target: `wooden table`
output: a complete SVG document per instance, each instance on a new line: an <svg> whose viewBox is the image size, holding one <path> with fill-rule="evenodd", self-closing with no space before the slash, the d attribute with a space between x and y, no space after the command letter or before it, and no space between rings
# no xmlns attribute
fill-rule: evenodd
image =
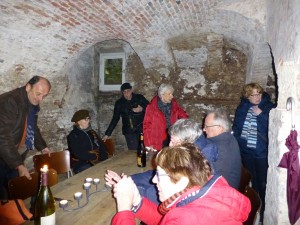
<svg viewBox="0 0 300 225"><path fill-rule="evenodd" d="M94 166L74 176L59 183L51 188L52 193L55 197L70 200L68 208L77 207L77 202L74 198L74 192L83 192L83 197L80 202L82 206L86 201L86 192L82 187L86 177L96 178L100 178L99 189L103 189L105 184L104 179L104 175L107 169L109 169L119 173L124 173L128 175L146 171L152 168L149 161L147 161L147 167L143 168L136 167L136 153L129 151L124 151ZM63 209L59 208L59 202L56 202L56 225L106 225L110 224L112 218L116 212L116 204L110 189L109 191L95 193L90 196L89 203L83 208L70 212L63 211ZM95 185L91 185L90 194L95 190ZM24 224L33 224L33 222L28 222Z"/></svg>

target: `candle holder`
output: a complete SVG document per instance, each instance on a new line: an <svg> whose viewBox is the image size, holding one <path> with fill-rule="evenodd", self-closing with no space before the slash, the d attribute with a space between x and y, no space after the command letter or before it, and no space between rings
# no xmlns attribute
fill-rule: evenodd
<svg viewBox="0 0 300 225"><path fill-rule="evenodd" d="M111 189L108 189L106 185L100 190L99 189L100 179L98 178L86 178L82 187L86 192L86 201L83 205L79 203L83 197L83 193L82 192L78 192L74 193L74 199L77 200L77 207L73 208L68 208L68 200L61 200L59 203L59 207L63 209L64 211L68 211L68 212L77 210L84 207L89 203L90 197L93 194L100 192L106 192L110 190ZM91 192L90 191L92 188L94 184L95 188L95 191Z"/></svg>
<svg viewBox="0 0 300 225"><path fill-rule="evenodd" d="M74 195L74 199L77 200L78 205L78 209L80 206L80 199L82 199L83 194L80 192L76 192Z"/></svg>

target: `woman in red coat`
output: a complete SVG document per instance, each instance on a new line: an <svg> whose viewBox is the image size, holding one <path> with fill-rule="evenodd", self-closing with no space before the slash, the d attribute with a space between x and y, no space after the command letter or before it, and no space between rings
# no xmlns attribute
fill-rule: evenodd
<svg viewBox="0 0 300 225"><path fill-rule="evenodd" d="M171 85L167 84L161 84L158 90L158 95L153 98L150 103L147 107L143 123L144 141L146 147L150 147L152 149L159 150L163 147L168 146L169 143L168 128L172 125L179 119L184 118L188 118L187 114L180 106L176 101L173 96L174 89Z"/></svg>
<svg viewBox="0 0 300 225"><path fill-rule="evenodd" d="M115 185L113 190L117 203L117 208L118 212L114 217L112 221L112 225L135 225L135 217L149 225L233 225L241 225L247 219L251 206L250 200L245 196L233 188L229 186L225 179L218 175L212 175L212 171L209 163L194 145L189 143L186 143L172 147L163 148L156 156L157 169L156 174L152 180L156 185L161 203L159 207L146 198L142 198L139 193L136 186L130 177L125 176Z"/></svg>

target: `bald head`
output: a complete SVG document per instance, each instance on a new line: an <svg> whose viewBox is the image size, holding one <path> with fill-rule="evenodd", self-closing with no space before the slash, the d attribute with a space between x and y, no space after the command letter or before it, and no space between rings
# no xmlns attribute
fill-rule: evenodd
<svg viewBox="0 0 300 225"><path fill-rule="evenodd" d="M34 76L34 77L30 79L26 85L26 90L28 97L29 100L32 105L39 105L48 94L51 88L51 86L50 82L46 78L39 76Z"/></svg>

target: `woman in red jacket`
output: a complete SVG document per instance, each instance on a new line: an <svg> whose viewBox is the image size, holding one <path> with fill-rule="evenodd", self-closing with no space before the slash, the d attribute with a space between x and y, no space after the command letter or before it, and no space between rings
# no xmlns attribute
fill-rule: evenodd
<svg viewBox="0 0 300 225"><path fill-rule="evenodd" d="M130 177L125 176L115 185L113 190L117 203L117 208L118 212L114 217L112 221L112 225L125 225L135 224L135 217L139 219L148 225L192 225L241 225L247 218L251 208L251 204L248 198L230 186L223 177L216 175L212 175L212 171L209 163L194 145L189 143L185 143L177 146L163 148L158 154L156 158L157 168L156 174L152 180L156 185L161 203L159 207L147 199L141 197L134 183Z"/></svg>
<svg viewBox="0 0 300 225"><path fill-rule="evenodd" d="M179 119L184 118L188 118L187 114L180 106L176 101L173 96L174 89L171 85L167 84L161 84L158 90L158 95L153 97L150 103L147 107L143 123L144 141L146 147L150 147L152 149L159 150L163 147L168 146L169 143L168 128L172 125Z"/></svg>

